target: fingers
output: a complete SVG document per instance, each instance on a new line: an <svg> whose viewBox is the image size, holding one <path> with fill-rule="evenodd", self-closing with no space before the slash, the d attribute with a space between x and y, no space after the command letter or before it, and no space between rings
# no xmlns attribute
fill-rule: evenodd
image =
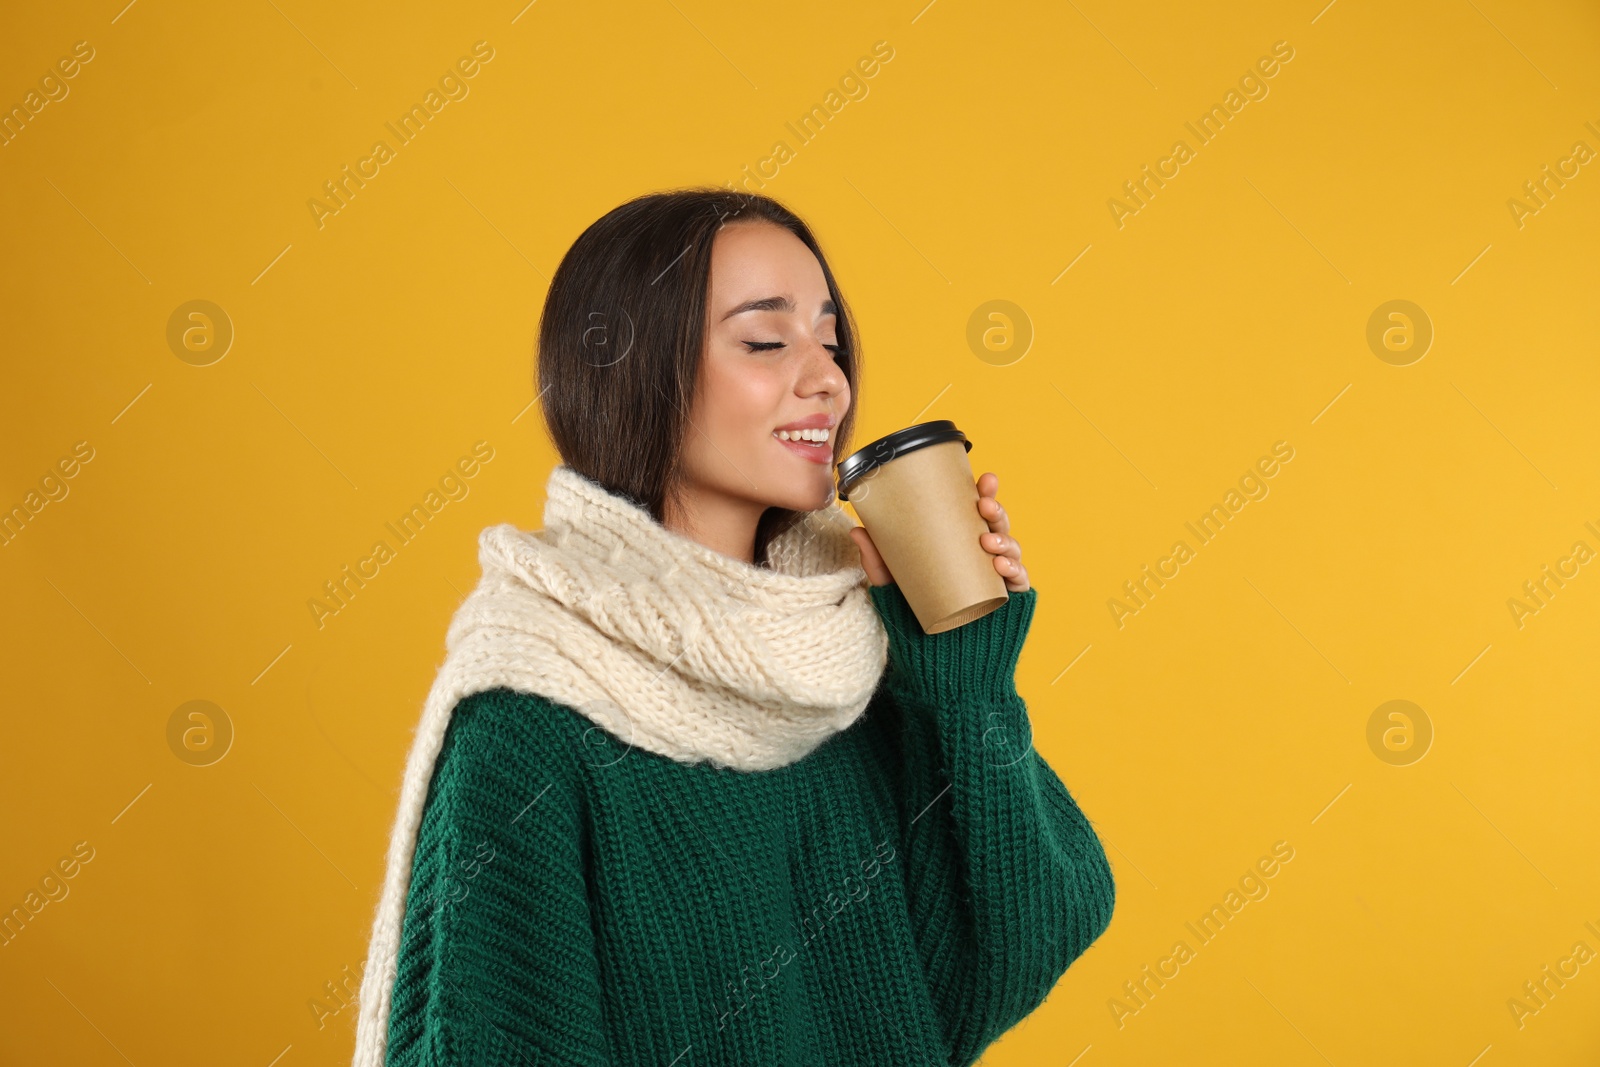
<svg viewBox="0 0 1600 1067"><path fill-rule="evenodd" d="M995 533L991 533L982 536L980 540L986 550L997 555L1006 556L1020 563L1021 552L1020 545L1014 538Z"/></svg>
<svg viewBox="0 0 1600 1067"><path fill-rule="evenodd" d="M998 476L992 472L986 472L978 479L977 486L980 498L978 504L980 515L989 526L991 532L979 538L982 546L993 555L993 563L997 571L1005 580L1008 590L1014 592L1026 591L1030 586L1026 568L1022 565L1020 544L1010 535L1009 515L996 498L998 490Z"/></svg>
<svg viewBox="0 0 1600 1067"><path fill-rule="evenodd" d="M998 476L991 472L986 472L978 479L977 487L980 498L978 504L980 515L989 525L992 532L1002 535L1009 534L1009 517L1003 506L995 498L998 488Z"/></svg>
<svg viewBox="0 0 1600 1067"><path fill-rule="evenodd" d="M1021 547L1015 539L992 533L983 536L980 540L987 551L994 553L993 561L998 573L1007 580L1008 588L1012 591L1021 591L1029 588L1026 571L1020 561Z"/></svg>
<svg viewBox="0 0 1600 1067"><path fill-rule="evenodd" d="M999 555L994 557L996 569L1006 581L1008 588L1012 591L1019 591L1026 590L1029 586L1026 570L1019 562L1010 556Z"/></svg>

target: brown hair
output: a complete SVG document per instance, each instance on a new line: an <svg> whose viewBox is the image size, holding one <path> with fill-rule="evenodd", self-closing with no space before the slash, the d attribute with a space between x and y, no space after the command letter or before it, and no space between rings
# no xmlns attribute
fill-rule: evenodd
<svg viewBox="0 0 1600 1067"><path fill-rule="evenodd" d="M762 220L788 229L816 255L836 310L839 363L854 395L858 384L858 349L853 319L815 236L800 218L774 199L712 186L646 194L620 205L590 225L572 244L554 274L540 319L537 353L538 388L548 432L563 461L577 472L646 509L658 523L681 486L683 448L704 345L713 241L720 227L733 221ZM754 560L764 566L770 541L801 518L801 512L770 506L758 522ZM832 435L834 463L848 447L856 406L852 402Z"/></svg>

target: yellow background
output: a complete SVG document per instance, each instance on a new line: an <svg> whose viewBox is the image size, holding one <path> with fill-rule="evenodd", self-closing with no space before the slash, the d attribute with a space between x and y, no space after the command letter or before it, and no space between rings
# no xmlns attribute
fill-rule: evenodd
<svg viewBox="0 0 1600 1067"><path fill-rule="evenodd" d="M866 364L858 445L918 418L953 418L972 438L975 469L996 471L1041 604L1018 676L1043 751L1103 834L1119 885L1113 926L986 1063L1568 1064L1600 1059L1600 963L1592 960L1520 1028L1507 1003L1581 941L1600 952L1596 695L1600 690L1600 564L1591 561L1519 629L1507 603L1580 540L1600 550L1596 350L1600 164L1590 163L1520 228L1506 202L1581 141L1600 151L1600 16L1591 4L1477 0L1242 4L839 4L763 10L706 1L334 6L286 0L240 5L111 3L18 8L0 42L0 102L9 109L82 39L96 55L1 153L5 343L0 507L16 506L79 440L95 455L0 553L6 691L0 907L10 910L81 840L95 855L0 955L4 1063L310 1065L348 1062L356 1009L318 1016L310 1002L363 960L404 758L455 605L477 579L476 532L496 521L538 528L552 453L533 402L532 343L547 278L583 226L641 191L735 179L786 140L793 154L766 186L813 224L860 319ZM306 604L481 439L495 457L345 608L318 628ZM1107 605L1280 440L1295 450L1268 487L1120 629ZM306 206L481 39L495 58L325 226ZM1422 360L1395 367L1367 347L1368 316L1393 298L1420 305L1436 333ZM237 333L224 359L194 367L168 347L168 317L195 298L218 304ZM192 767L168 747L168 720L190 699L218 704L236 733L223 760ZM1413 701L1434 730L1422 760L1397 767L1368 747L1367 720L1387 700ZM1184 131L1280 40L1295 54L1210 145ZM1280 840L1295 854L1209 945L1186 931ZM808 145L787 129L881 39L894 54ZM1017 304L1035 333L1025 356L971 350L968 319L990 299ZM1106 202L1183 137L1196 156L1120 229ZM1196 956L1120 1028L1108 1003L1183 939Z"/></svg>

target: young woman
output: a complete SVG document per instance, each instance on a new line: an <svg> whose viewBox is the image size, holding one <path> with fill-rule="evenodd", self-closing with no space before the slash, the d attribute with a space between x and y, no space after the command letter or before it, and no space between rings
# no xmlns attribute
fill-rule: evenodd
<svg viewBox="0 0 1600 1067"><path fill-rule="evenodd" d="M546 424L563 461L550 476L542 531L494 525L479 536L483 579L452 620L445 658L412 746L361 994L358 1066L474 1064L673 1065L965 1065L1035 1008L1111 921L1115 888L1103 847L1066 788L1036 750L1013 673L1037 603L992 472L977 480L984 545L1011 593L1005 606L954 631L925 635L868 535L834 501L833 466L847 451L861 362L848 307L810 229L775 201L709 188L643 196L611 211L581 234L557 269L541 318L537 372Z"/></svg>

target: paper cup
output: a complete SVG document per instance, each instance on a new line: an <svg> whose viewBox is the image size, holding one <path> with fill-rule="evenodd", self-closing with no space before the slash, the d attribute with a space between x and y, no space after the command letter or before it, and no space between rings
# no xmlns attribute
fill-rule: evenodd
<svg viewBox="0 0 1600 1067"><path fill-rule="evenodd" d="M1010 593L980 538L991 530L976 508L979 496L967 455L972 443L947 419L914 425L877 440L852 454L838 465L838 499L852 504L925 632L931 634L947 631L984 616L1005 604Z"/></svg>

